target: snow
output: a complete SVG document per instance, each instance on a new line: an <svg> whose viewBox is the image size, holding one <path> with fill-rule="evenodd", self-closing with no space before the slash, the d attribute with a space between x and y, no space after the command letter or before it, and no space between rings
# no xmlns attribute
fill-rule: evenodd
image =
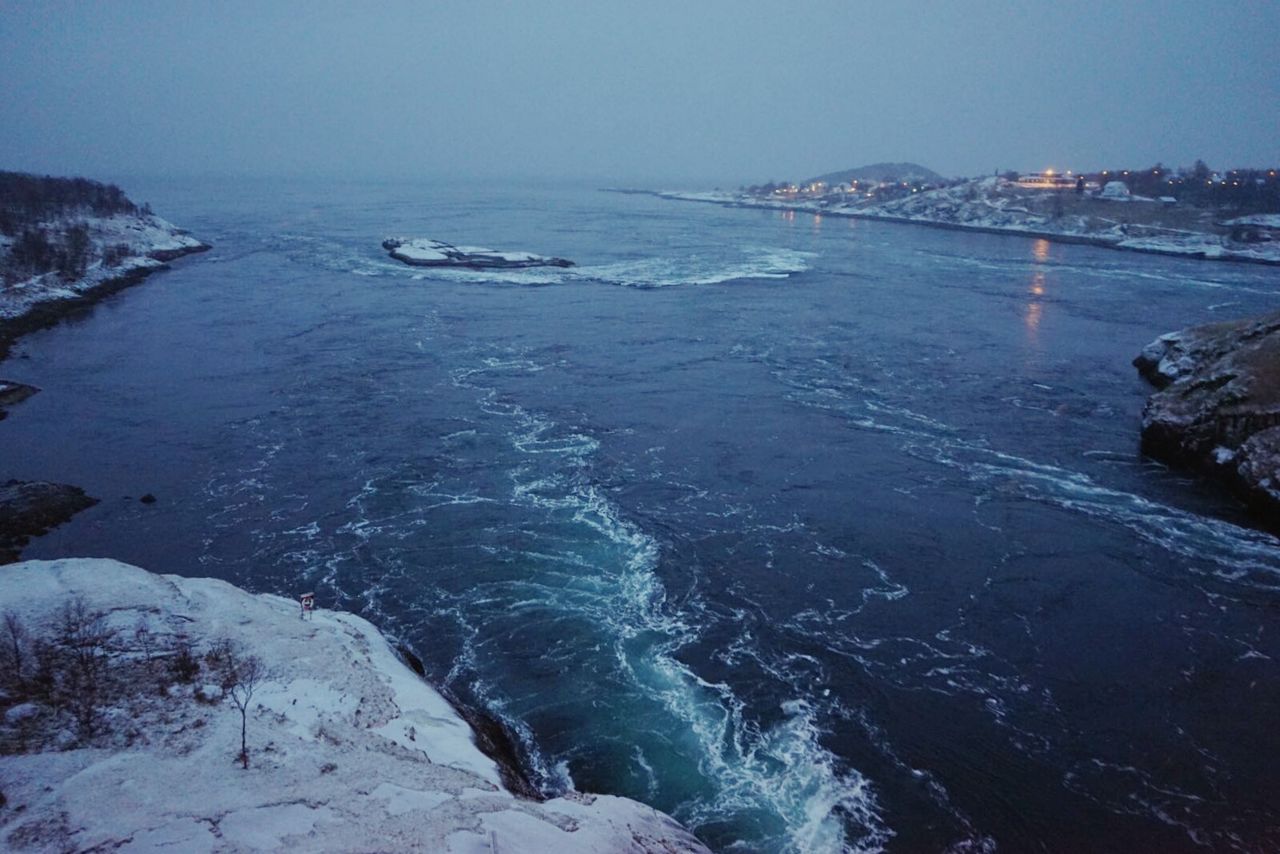
<svg viewBox="0 0 1280 854"><path fill-rule="evenodd" d="M1132 194L1127 185L1121 181L1109 181L1102 189L1100 193L1100 198L1115 201L1126 201L1130 200Z"/></svg>
<svg viewBox="0 0 1280 854"><path fill-rule="evenodd" d="M1265 228L1280 229L1280 214L1253 214L1255 215L1244 216L1228 220L1225 224L1231 226L1252 226Z"/></svg>
<svg viewBox="0 0 1280 854"><path fill-rule="evenodd" d="M395 258L411 265L428 266L515 267L542 266L570 266L568 261L523 251L502 251L480 246L457 246L442 241L424 238L400 238L387 238L382 245Z"/></svg>
<svg viewBox="0 0 1280 854"><path fill-rule="evenodd" d="M475 746L469 726L441 695L407 668L374 626L356 615L319 609L305 622L295 600L272 595L252 595L222 581L157 575L111 560L72 559L18 563L0 572L0 600L35 634L47 629L68 597L80 594L90 609L103 610L121 638L133 638L139 619L145 618L158 645L185 635L198 657L220 637L231 637L244 654L261 657L270 675L252 699L247 723L250 768L237 765L241 718L231 703L199 703L188 687L140 685L129 709L111 709L122 732L86 745L64 737L65 750L0 755L6 807L0 811L0 848L45 850L196 851L401 850L511 852L706 851L669 817L631 800L571 793L543 802L520 800L503 788L496 764ZM16 705L5 712L6 727L28 721L38 713ZM145 661L137 649L112 653Z"/></svg>
<svg viewBox="0 0 1280 854"><path fill-rule="evenodd" d="M163 256L198 251L207 246L159 216L118 214L107 217L76 218L88 227L92 246L92 257L99 259L90 264L81 278L71 282L63 281L58 273L52 272L20 281L7 288L0 288L0 320L16 319L26 314L40 303L75 298L107 281L143 271L153 270L163 266ZM117 265L108 267L101 262L104 249L126 243L130 252ZM48 222L40 224L52 230L61 230L67 223Z"/></svg>
<svg viewBox="0 0 1280 854"><path fill-rule="evenodd" d="M413 239L411 240L402 240L397 248L398 252L416 261L436 261L443 262L448 261L450 257L445 250L455 248L440 241L421 239Z"/></svg>

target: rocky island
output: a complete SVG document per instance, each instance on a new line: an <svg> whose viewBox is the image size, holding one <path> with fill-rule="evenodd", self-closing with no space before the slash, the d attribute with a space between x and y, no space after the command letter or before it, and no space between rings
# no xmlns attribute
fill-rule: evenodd
<svg viewBox="0 0 1280 854"><path fill-rule="evenodd" d="M0 598L5 604L5 642L0 647L0 781L0 847L10 851L243 851L624 852L705 853L704 846L667 815L626 798L570 792L548 799L518 797L506 788L498 764L477 748L470 727L450 703L405 665L379 630L355 615L318 609L304 621L297 601L273 595L253 595L222 581L155 574L110 560L75 559L17 564L0 573Z"/></svg>
<svg viewBox="0 0 1280 854"><path fill-rule="evenodd" d="M452 267L472 269L515 269L550 266L555 267L566 267L575 266L573 262L566 259L516 251L498 251L482 247L468 246L456 246L440 241L421 238L388 238L381 244L393 258L411 266L432 267Z"/></svg>
<svg viewBox="0 0 1280 854"><path fill-rule="evenodd" d="M1141 374L1159 389L1148 401L1142 415L1142 448L1153 457L1206 471L1226 481L1258 512L1269 527L1280 531L1280 312L1259 318L1203 325L1166 334L1147 345L1133 362Z"/></svg>

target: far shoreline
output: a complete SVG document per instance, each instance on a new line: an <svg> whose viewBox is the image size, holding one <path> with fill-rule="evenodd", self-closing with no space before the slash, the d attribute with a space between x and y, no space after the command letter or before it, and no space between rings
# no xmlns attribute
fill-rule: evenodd
<svg viewBox="0 0 1280 854"><path fill-rule="evenodd" d="M1202 261L1220 261L1258 264L1268 266L1280 266L1280 260L1232 254L1210 256L1203 252L1183 252L1149 247L1126 245L1106 238L1049 231L948 222L933 220L775 202L755 202L739 199L702 198L681 192L623 188L600 188L600 191L628 195L646 195L669 201L701 203L730 208L791 211L816 215L920 226L954 231L1024 237L1066 244L1085 245L1123 251Z"/></svg>

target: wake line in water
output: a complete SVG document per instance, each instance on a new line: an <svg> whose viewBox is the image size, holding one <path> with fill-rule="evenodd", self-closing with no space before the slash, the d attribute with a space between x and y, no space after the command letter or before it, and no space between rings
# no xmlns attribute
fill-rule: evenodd
<svg viewBox="0 0 1280 854"><path fill-rule="evenodd" d="M499 398L496 388L481 381L484 375L519 374L541 369L521 356L483 359L481 367L456 371L455 384L478 392L482 410L512 422L509 441L527 460L512 475L512 500L587 533L587 538L610 544L614 556L590 561L576 553L548 555L556 569L533 578L534 568L505 590L507 606L531 617L571 613L606 631L614 679L630 686L637 721L648 719L665 750L673 741L693 756L708 793L682 799L672 811L691 828L742 822L758 831L747 843L770 851L877 851L888 839L869 782L854 770L840 770L838 759L821 745L817 711L800 697L783 703L784 720L765 730L755 725L744 713L745 705L727 684L707 682L676 658L677 652L700 635L687 616L671 609L656 571L660 548L655 539L632 524L586 475L585 468L599 447L595 439L578 433L565 435L551 419ZM662 788L662 769L656 758L645 755L646 740L640 737L631 754L638 775L654 793ZM858 828L856 840L845 834L850 825ZM535 556L525 550L520 556L527 565ZM644 712L645 706L656 703L660 713ZM559 776L568 778L562 762Z"/></svg>
<svg viewBox="0 0 1280 854"><path fill-rule="evenodd" d="M987 447L983 442L964 438L949 426L909 409L882 401L875 391L853 377L833 377L822 371L813 372L764 356L775 377L792 389L792 399L803 405L839 413L852 427L904 437L903 450L915 457L957 469L974 482L995 485L1028 499L1042 501L1128 528L1148 542L1192 560L1212 563L1216 579L1268 591L1280 591L1280 544L1269 534L1170 507L1128 492L1105 487L1083 473L1041 463ZM839 370L823 359L814 360L819 369Z"/></svg>
<svg viewBox="0 0 1280 854"><path fill-rule="evenodd" d="M1214 290L1229 290L1250 294L1265 295L1276 294L1275 290L1244 285L1227 270L1219 271L1221 278L1212 278L1182 274L1182 270L1171 269L1153 272L1127 265L1074 262L1052 259L1041 261L1027 259L983 258L930 250L918 250L919 254L926 255L957 267L964 267L1003 273L1043 271L1055 274L1070 274L1132 283L1136 280L1150 280L1160 285L1186 286ZM1180 259L1184 263L1201 264L1193 259Z"/></svg>
<svg viewBox="0 0 1280 854"><path fill-rule="evenodd" d="M696 255L672 258L664 257L621 262L593 267L584 267L572 272L577 277L630 287L653 288L682 285L709 285L742 279L763 278L784 278L807 269L809 261L815 253L764 247L747 247L740 251L744 257L731 261L721 258Z"/></svg>

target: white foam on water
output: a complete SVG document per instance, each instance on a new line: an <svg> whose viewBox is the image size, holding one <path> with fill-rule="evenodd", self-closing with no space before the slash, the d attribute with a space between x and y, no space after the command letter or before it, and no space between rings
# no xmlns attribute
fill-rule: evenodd
<svg viewBox="0 0 1280 854"><path fill-rule="evenodd" d="M712 285L738 280L767 278L780 279L807 270L816 253L769 247L744 247L739 258L729 260L719 256L709 257L696 254L679 257L656 257L572 269L574 277L639 288L655 288L684 285Z"/></svg>
<svg viewBox="0 0 1280 854"><path fill-rule="evenodd" d="M744 706L727 685L706 683L669 658L663 660L670 685L662 694L667 707L691 729L702 746L698 764L703 774L717 782L718 789L711 801L689 804L675 811L678 818L695 828L740 813L749 815L764 810L782 819L786 830L777 838L751 841L767 849L794 852L869 852L882 850L892 835L883 822L870 781L854 770L840 770L834 755L820 744L821 731L814 708L804 699L794 699L781 704L786 719L763 732L743 718ZM845 823L835 817L842 813L861 831L855 840L848 837Z"/></svg>
<svg viewBox="0 0 1280 854"><path fill-rule="evenodd" d="M1280 589L1280 545L1270 534L1174 508L1121 489L1112 488L1079 471L1040 462L992 448L982 438L970 438L948 426L886 402L877 385L850 377L838 367L815 359L808 364L747 352L738 354L767 363L796 403L838 414L851 427L900 437L903 452L960 472L981 487L978 496L1011 495L1067 509L1131 531L1142 540L1187 560L1177 562L1185 572L1203 575L1230 587L1273 592ZM1020 750L1043 754L1055 750L1056 732L1036 732L1035 719L1054 719L1056 704L1050 691L1025 680L1014 665L943 630L932 638L861 638L844 619L857 610L841 613L829 608L800 613L785 628L826 644L828 650L853 659L885 683L973 697L994 722L1010 732L1011 743ZM1208 844L1196 796L1134 770L1110 765L1105 772L1095 768L1090 776L1110 778L1096 787L1079 771L1068 777L1068 787L1114 810L1149 816L1185 831L1196 844ZM1120 795L1110 794L1126 773L1133 778ZM990 841L978 836L973 843L982 848Z"/></svg>
<svg viewBox="0 0 1280 854"><path fill-rule="evenodd" d="M469 284L491 284L496 283L523 286L542 286L562 284L573 280L572 268L548 267L544 268L490 269L477 270L447 267L431 268L430 272L423 273L421 268L405 267L412 272L411 278L421 280L431 280Z"/></svg>
<svg viewBox="0 0 1280 854"><path fill-rule="evenodd" d="M1280 590L1280 546L1271 535L1220 520L1172 508L1131 493L1104 487L1084 474L989 449L958 446L937 448L935 460L962 468L975 481L1005 483L1027 498L1044 501L1129 528L1145 540L1191 560L1192 572L1197 562L1206 561L1214 566L1212 573L1218 579L1270 590Z"/></svg>
<svg viewBox="0 0 1280 854"><path fill-rule="evenodd" d="M1062 776L1065 788L1116 813L1151 817L1166 825L1179 829L1197 846L1214 849L1220 843L1227 843L1231 849L1239 851L1252 850L1228 829L1219 837L1210 836L1200 827L1199 814L1206 804L1205 798L1177 789L1157 780L1153 775L1138 767L1110 762L1095 757L1078 761ZM1230 821L1244 824L1264 818L1249 815L1253 810L1243 807ZM1116 792L1101 798L1095 793L1100 789Z"/></svg>
<svg viewBox="0 0 1280 854"><path fill-rule="evenodd" d="M1106 487L1085 474L990 448L983 440L966 438L949 425L883 400L878 392L856 378L843 375L838 367L817 358L810 365L781 363L770 354L755 356L770 365L775 376L791 389L789 398L803 405L838 413L852 427L904 437L903 451L917 457L962 471L969 479L1126 527L1146 541L1188 559L1190 572L1207 563L1218 580L1274 591L1280 589L1280 544L1270 535L1225 521L1180 510L1126 491Z"/></svg>
<svg viewBox="0 0 1280 854"><path fill-rule="evenodd" d="M507 606L530 614L557 610L586 618L605 633L617 671L639 696L657 704L679 723L669 728L675 741L686 744L712 794L679 807L675 813L690 827L743 820L775 828L768 839L754 839L748 844L777 851L879 851L892 834L883 824L870 782L856 771L841 768L839 760L821 744L820 713L801 697L784 704L784 721L763 730L747 717L743 703L727 684L706 682L676 655L700 633L687 612L699 610L698 602L684 602L683 613L668 606L666 591L655 570L660 557L659 542L624 517L620 509L582 473L600 446L593 437L563 431L550 417L498 399L497 389L482 382L484 373L504 374L538 369L521 357L485 358L480 367L455 374L455 383L478 391L483 410L511 421L510 442L530 462L513 473L512 500L547 513L562 524L578 525L609 546L617 559L586 560L579 554L521 552L522 558L542 561L538 578L527 578L508 590ZM635 764L655 791L660 784L649 760L640 751ZM906 595L881 573L883 596ZM516 720L515 725L531 747L534 737ZM491 705L501 713L506 705L497 699ZM547 454L561 461L548 469Z"/></svg>

